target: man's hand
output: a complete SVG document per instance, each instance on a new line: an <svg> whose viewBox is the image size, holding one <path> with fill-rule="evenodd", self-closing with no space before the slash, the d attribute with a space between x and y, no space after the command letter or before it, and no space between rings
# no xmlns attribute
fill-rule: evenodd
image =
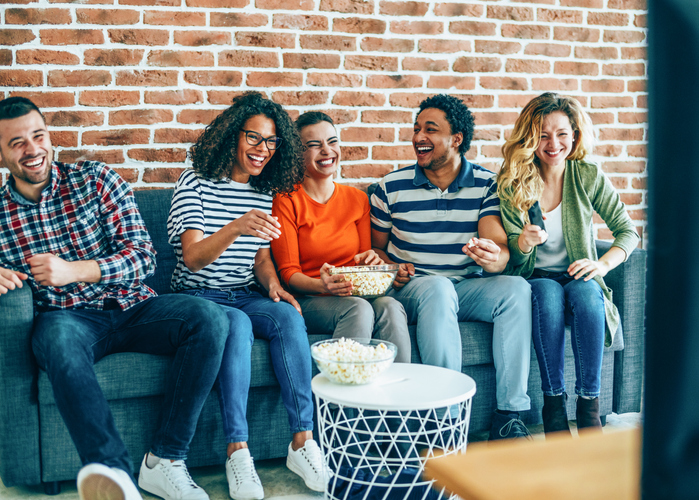
<svg viewBox="0 0 699 500"><path fill-rule="evenodd" d="M324 263L320 270L320 279L325 293L337 296L350 296L353 286L351 281L344 281L344 275L340 274L333 275L329 274L329 270L334 267L327 263Z"/></svg>
<svg viewBox="0 0 699 500"><path fill-rule="evenodd" d="M37 283L43 286L49 286L60 287L77 281L74 271L70 262L64 260L52 254L38 254L26 259L30 266L30 271Z"/></svg>
<svg viewBox="0 0 699 500"><path fill-rule="evenodd" d="M393 289L399 290L407 284L415 274L414 264L410 263L401 263L397 272L396 277L393 283Z"/></svg>
<svg viewBox="0 0 699 500"><path fill-rule="evenodd" d="M9 290L13 290L16 288L22 288L22 281L27 279L28 276L24 273L0 267L0 295L8 293Z"/></svg>
<svg viewBox="0 0 699 500"><path fill-rule="evenodd" d="M269 294L269 298L276 302L282 300L289 303L302 315L302 311L300 306L296 299L279 284L274 284L270 287Z"/></svg>
<svg viewBox="0 0 699 500"><path fill-rule="evenodd" d="M369 250L358 254L354 257L355 262L360 265L382 265L385 263L378 254L373 250Z"/></svg>
<svg viewBox="0 0 699 500"><path fill-rule="evenodd" d="M467 245L462 246L462 251L487 272L492 272L493 267L492 266L497 264L498 262L501 249L496 243L491 240L483 238L472 238Z"/></svg>

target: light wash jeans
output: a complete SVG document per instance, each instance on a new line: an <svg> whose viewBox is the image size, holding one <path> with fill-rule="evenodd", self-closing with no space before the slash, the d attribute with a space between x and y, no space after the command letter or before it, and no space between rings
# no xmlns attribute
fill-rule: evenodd
<svg viewBox="0 0 699 500"><path fill-rule="evenodd" d="M479 321L493 323L493 355L496 372L496 389L497 409L505 411L527 411L530 407L530 400L527 394L527 387L530 364L531 332L531 291L528 282L521 277L505 276L466 279L455 283L446 277L434 276L417 276L399 290L391 289L388 294L402 302L410 324L417 324L417 338L418 348L423 363L461 371L462 365L462 346L458 321Z"/></svg>
<svg viewBox="0 0 699 500"><path fill-rule="evenodd" d="M544 278L529 279L532 292L533 322L533 341L541 373L543 393L548 396L556 396L565 393L564 364L565 324L571 325L571 342L575 362L576 380L575 393L580 396L598 397L600 392L601 371L606 324L604 298L601 287L596 281L574 280L566 274L561 273Z"/></svg>
<svg viewBox="0 0 699 500"><path fill-rule="evenodd" d="M39 314L35 319L32 344L38 365L46 371L52 386L57 407L73 440L82 463L100 463L132 473L132 463L117 430L107 401L97 381L93 364L111 353L134 352L175 356L168 376L160 419L150 451L158 457L169 459L185 459L202 407L214 384L221 364L221 357L228 334L228 320L219 307L204 300L173 294L167 294L144 300L124 311L120 309L102 310L87 309L50 311ZM139 372L135 370L133 383L138 384Z"/></svg>
<svg viewBox="0 0 699 500"><path fill-rule="evenodd" d="M409 363L411 359L411 343L408 329L406 313L400 302L391 297L379 297L372 299L357 297L316 296L305 296L296 298L302 309L308 332L312 334L332 334L334 338L370 339L374 337L396 344L398 351L395 361L399 363Z"/></svg>
<svg viewBox="0 0 699 500"><path fill-rule="evenodd" d="M219 396L224 432L228 442L246 442L249 437L246 417L247 403L251 377L251 347L255 337L269 341L273 368L280 385L282 400L287 411L291 433L313 430L313 405L311 389L311 358L306 329L303 318L293 306L283 301L275 302L270 299L257 287L244 287L236 290L218 290L208 289L186 290L181 292L212 301L221 306L228 316L230 324L230 333L223 355L219 377Z"/></svg>

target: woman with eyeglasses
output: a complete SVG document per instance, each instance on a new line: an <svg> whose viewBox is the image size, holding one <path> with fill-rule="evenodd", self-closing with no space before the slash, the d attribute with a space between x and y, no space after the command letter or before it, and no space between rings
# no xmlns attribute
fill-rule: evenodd
<svg viewBox="0 0 699 500"><path fill-rule="evenodd" d="M370 339L374 336L394 343L398 346L397 362L410 362L411 351L406 314L400 302L390 297L380 297L367 300L357 296L351 296L352 283L339 281L339 275L330 275L329 271L333 266L378 265L384 263L371 248L369 200L365 193L353 187L333 182L341 159L339 140L331 118L322 112L306 112L295 121L303 144L306 172L303 182L297 191L289 195L279 195L275 197L272 214L277 216L282 228L282 235L270 244L281 278L296 297L302 309L309 333L331 334L335 337Z"/></svg>
<svg viewBox="0 0 699 500"><path fill-rule="evenodd" d="M251 349L255 336L269 341L273 367L281 388L282 400L286 408L293 437L288 449L287 466L304 479L307 486L316 491L324 491L325 468L320 448L313 439L313 406L311 390L311 360L306 328L298 303L280 284L270 252L270 242L280 237L280 225L271 214L273 195L290 192L303 179L304 167L298 153L301 146L293 123L282 107L256 92L247 92L233 99L233 104L208 126L191 150L193 168L184 171L177 182L168 220L169 239L175 250L177 261L171 284L173 290L211 300L223 307L230 319L230 331L219 376L219 394L224 432L228 441L226 468L230 496L236 500L264 498L264 492L247 447L248 433L246 411L251 375Z"/></svg>

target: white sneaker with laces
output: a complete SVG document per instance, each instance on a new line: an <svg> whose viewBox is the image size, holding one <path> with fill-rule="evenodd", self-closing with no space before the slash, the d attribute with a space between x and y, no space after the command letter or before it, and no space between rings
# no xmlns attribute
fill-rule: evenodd
<svg viewBox="0 0 699 500"><path fill-rule="evenodd" d="M302 478L308 488L314 491L323 492L325 489L326 483L329 478L328 469L326 465L320 448L315 440L310 439L305 442L303 447L294 451L290 443L288 450L287 461L287 467Z"/></svg>
<svg viewBox="0 0 699 500"><path fill-rule="evenodd" d="M147 453L142 462L138 480L138 484L143 490L167 500L209 500L208 494L193 481L183 460L170 461L169 459L161 459L153 468L149 468L146 463Z"/></svg>
<svg viewBox="0 0 699 500"><path fill-rule="evenodd" d="M80 471L77 478L77 489L81 500L143 500L136 486L127 472L117 468L112 468L100 463L92 463L84 466Z"/></svg>
<svg viewBox="0 0 699 500"><path fill-rule="evenodd" d="M257 473L255 469L253 459L251 456L248 448L243 448L236 451L227 459L225 467L229 488L229 495L234 500L262 500L264 497L264 491Z"/></svg>

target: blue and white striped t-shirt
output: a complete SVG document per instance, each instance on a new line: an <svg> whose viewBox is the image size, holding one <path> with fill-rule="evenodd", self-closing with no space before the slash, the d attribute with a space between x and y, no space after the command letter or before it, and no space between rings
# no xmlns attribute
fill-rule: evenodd
<svg viewBox="0 0 699 500"><path fill-rule="evenodd" d="M227 180L208 180L200 176L191 169L187 169L181 175L176 185L167 222L169 242L174 248L177 259L177 264L171 280L171 288L175 291L200 288L217 289L228 289L254 284L255 280L253 273L254 257L259 248L269 248L269 242L258 237L243 235L237 238L214 262L195 273L190 271L184 264L180 236L185 230L192 229L202 230L206 239L232 221L255 208L271 215L272 199L270 195L258 192L249 185Z"/></svg>
<svg viewBox="0 0 699 500"><path fill-rule="evenodd" d="M416 275L439 275L457 279L482 275L482 268L463 252L462 248L473 237L478 237L478 222L483 216L500 215L499 201L494 174L481 166L470 163L462 155L462 166L459 174L444 193L430 182L417 164L387 174L381 181L371 198L371 218L372 228L382 232L390 232L386 253L396 263L414 263Z"/></svg>

